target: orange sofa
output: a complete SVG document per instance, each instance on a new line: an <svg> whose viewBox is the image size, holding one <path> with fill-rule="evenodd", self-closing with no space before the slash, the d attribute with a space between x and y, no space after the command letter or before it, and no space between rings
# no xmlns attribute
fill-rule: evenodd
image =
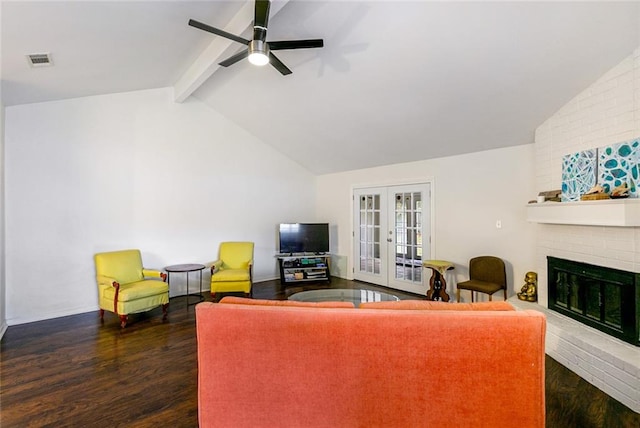
<svg viewBox="0 0 640 428"><path fill-rule="evenodd" d="M544 316L537 311L516 311L506 302L466 304L414 301L366 303L358 309L341 301L318 304L265 301L237 298L225 298L219 303L203 302L196 307L198 362L199 423L201 427L457 427L545 427L544 372L544 342L546 325Z"/></svg>

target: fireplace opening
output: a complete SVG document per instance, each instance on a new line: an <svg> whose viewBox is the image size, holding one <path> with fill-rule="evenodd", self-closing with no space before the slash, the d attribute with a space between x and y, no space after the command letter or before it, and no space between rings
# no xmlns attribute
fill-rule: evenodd
<svg viewBox="0 0 640 428"><path fill-rule="evenodd" d="M550 309L632 344L640 347L640 274L547 256L548 276L548 305Z"/></svg>

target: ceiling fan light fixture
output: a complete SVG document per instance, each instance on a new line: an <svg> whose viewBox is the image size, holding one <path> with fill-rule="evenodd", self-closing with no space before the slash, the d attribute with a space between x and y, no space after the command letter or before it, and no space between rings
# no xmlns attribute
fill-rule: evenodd
<svg viewBox="0 0 640 428"><path fill-rule="evenodd" d="M271 0L254 0L254 7L253 34L251 40L245 38L205 24L192 19L189 20L188 25L193 27L241 44L248 47L217 63L223 67L228 67L247 58L252 65L263 66L267 64L272 65L280 74L284 76L292 74L292 71L275 55L271 51L299 49L320 48L324 46L323 39L292 40L274 41L267 42L267 26L269 18L269 12Z"/></svg>
<svg viewBox="0 0 640 428"><path fill-rule="evenodd" d="M268 45L264 41L258 40L254 40L249 43L249 52L248 59L251 64L258 66L263 66L269 63L268 49Z"/></svg>

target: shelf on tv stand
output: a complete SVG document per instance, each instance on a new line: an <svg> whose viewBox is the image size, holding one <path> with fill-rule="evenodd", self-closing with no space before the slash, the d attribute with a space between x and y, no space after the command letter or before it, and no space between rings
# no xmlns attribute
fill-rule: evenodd
<svg viewBox="0 0 640 428"><path fill-rule="evenodd" d="M281 285L286 285L300 282L321 281L330 281L330 255L327 253L322 254L310 253L290 253L286 254L277 254L279 268Z"/></svg>
<svg viewBox="0 0 640 428"><path fill-rule="evenodd" d="M306 257L325 256L329 256L329 253L323 252L316 253L314 252L302 252L298 253L280 253L275 256L279 258L282 257Z"/></svg>

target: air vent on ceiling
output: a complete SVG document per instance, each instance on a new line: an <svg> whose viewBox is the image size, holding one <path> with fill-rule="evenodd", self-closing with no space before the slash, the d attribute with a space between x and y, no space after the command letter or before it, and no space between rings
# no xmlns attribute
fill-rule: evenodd
<svg viewBox="0 0 640 428"><path fill-rule="evenodd" d="M30 54L26 55L29 63L32 67L38 67L49 66L53 65L51 57L49 53L40 53L36 54Z"/></svg>

